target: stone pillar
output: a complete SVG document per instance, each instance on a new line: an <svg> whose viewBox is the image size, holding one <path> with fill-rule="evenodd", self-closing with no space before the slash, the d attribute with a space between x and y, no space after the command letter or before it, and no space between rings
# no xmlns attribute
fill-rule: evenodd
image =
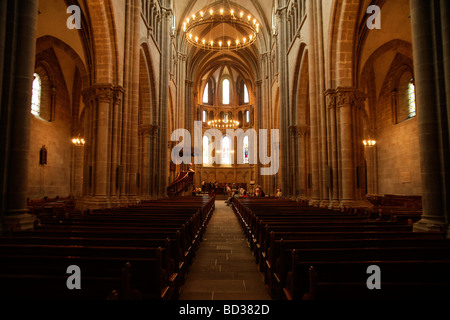
<svg viewBox="0 0 450 320"><path fill-rule="evenodd" d="M169 167L167 161L168 147L168 128L169 88L170 65L172 57L172 48L170 40L171 39L170 35L172 16L171 10L162 7L163 12L161 22L161 50L164 54L161 57L160 76L159 113L158 126L159 124L158 147L158 175L159 177L157 186L158 190L158 198L167 197L168 175Z"/></svg>
<svg viewBox="0 0 450 320"><path fill-rule="evenodd" d="M435 231L448 229L450 198L450 164L449 141L449 107L448 103L450 92L445 90L449 83L449 35L448 20L449 6L448 1L430 0L432 1L410 0L413 43L414 67L416 94L416 101L420 150L422 189L422 202L423 212L422 219L413 225L413 230L417 232L424 231Z"/></svg>
<svg viewBox="0 0 450 320"><path fill-rule="evenodd" d="M111 152L112 156L111 159L110 192L110 202L115 205L119 205L119 171L121 148L121 139L122 127L121 123L122 117L122 104L124 91L122 87L118 87L113 89L113 106L112 110L111 147Z"/></svg>
<svg viewBox="0 0 450 320"><path fill-rule="evenodd" d="M1 40L0 67L1 89L0 93L1 105L0 125L1 123L0 160L1 170L0 174L2 195L1 202L1 217L0 233L7 233L12 230L25 230L33 228L34 217L29 214L27 208L27 195L29 146L31 113L31 91L34 71L36 36L36 28L38 9L38 0L22 1L7 0L0 3L0 36Z"/></svg>
<svg viewBox="0 0 450 320"><path fill-rule="evenodd" d="M111 132L113 96L113 86L108 84L97 84L92 86L84 91L86 113L89 120L88 124L85 148L85 179L86 183L85 196L82 202L85 206L96 207L106 207L110 206L109 199L110 192L111 160Z"/></svg>
<svg viewBox="0 0 450 320"><path fill-rule="evenodd" d="M328 119L327 123L328 127L328 152L330 168L329 183L329 187L331 192L329 208L335 209L338 208L340 203L339 198L338 168L338 160L337 156L338 152L337 145L337 138L336 98L336 94L335 90L330 89L325 92L327 101L327 105Z"/></svg>
<svg viewBox="0 0 450 320"><path fill-rule="evenodd" d="M159 128L157 125L153 125L151 129L151 144L150 148L151 152L150 157L149 156L151 166L150 167L150 180L151 178L150 187L150 193L152 199L156 199L159 197L158 192L157 184L158 180L158 172L159 168L157 164L158 160L158 136Z"/></svg>
<svg viewBox="0 0 450 320"><path fill-rule="evenodd" d="M308 174L309 172L308 158L309 152L309 141L310 129L307 124L297 125L298 143L298 183L297 181L299 198L303 200L309 200Z"/></svg>
<svg viewBox="0 0 450 320"><path fill-rule="evenodd" d="M151 182L152 172L151 168L152 164L152 153L151 146L152 148L153 125L139 125L139 146L140 144L139 153L139 162L140 182L139 195L141 200L145 200L150 199L151 189Z"/></svg>
<svg viewBox="0 0 450 320"><path fill-rule="evenodd" d="M288 27L286 7L283 7L279 9L278 8L276 16L278 28L277 45L277 53L279 73L278 77L279 83L279 113L280 118L279 153L279 169L278 176L280 177L279 184L275 187L280 187L283 191L285 196L290 196L291 189L288 188L290 179L289 156L288 158L289 152L288 148L289 144L289 89L287 51L288 41ZM274 193L273 186L270 193ZM269 140L272 141L272 136Z"/></svg>
<svg viewBox="0 0 450 320"><path fill-rule="evenodd" d="M308 49L308 62L309 86L310 108L310 128L311 140L310 144L311 168L311 176L310 181L312 189L312 196L310 201L310 205L319 206L321 198L321 182L320 177L321 173L320 166L320 128L319 105L316 81L317 69L318 65L316 60L317 56L317 50L314 39L315 39L314 7L312 1L308 1L306 4L307 8L309 35L311 42Z"/></svg>
<svg viewBox="0 0 450 320"><path fill-rule="evenodd" d="M357 168L361 163L361 158L364 154L360 151L362 138L360 135L360 109L364 107L365 95L357 89L353 88L336 88L337 110L338 119L336 123L337 127L338 143L338 162L340 201L340 206L367 205L367 202L362 199L361 191L358 187L357 174Z"/></svg>
<svg viewBox="0 0 450 320"><path fill-rule="evenodd" d="M297 150L298 144L298 139L297 126L290 126L289 129L290 136L289 139L289 149L290 163L290 167L289 186L290 190L289 194L295 199L298 193L297 188L298 163L298 154Z"/></svg>

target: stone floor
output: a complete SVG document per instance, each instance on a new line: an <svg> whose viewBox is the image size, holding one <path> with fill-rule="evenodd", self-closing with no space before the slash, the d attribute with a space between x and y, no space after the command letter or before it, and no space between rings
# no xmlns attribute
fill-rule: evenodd
<svg viewBox="0 0 450 320"><path fill-rule="evenodd" d="M182 289L179 300L271 300L266 290L262 275L259 271L241 228L231 207L227 207L223 200L216 200L215 209L206 229L204 236L188 274L186 282Z"/></svg>

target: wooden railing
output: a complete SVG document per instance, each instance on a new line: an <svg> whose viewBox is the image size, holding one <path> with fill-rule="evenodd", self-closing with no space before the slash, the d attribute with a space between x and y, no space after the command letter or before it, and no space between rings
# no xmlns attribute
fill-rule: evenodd
<svg viewBox="0 0 450 320"><path fill-rule="evenodd" d="M167 193L169 197L174 196L178 196L182 194L187 189L189 185L193 183L194 171L189 170L189 171L180 172L173 182L167 187Z"/></svg>

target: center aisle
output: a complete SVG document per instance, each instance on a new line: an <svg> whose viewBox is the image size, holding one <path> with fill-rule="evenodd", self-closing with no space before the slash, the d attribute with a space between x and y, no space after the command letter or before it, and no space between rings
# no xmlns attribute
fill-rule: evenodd
<svg viewBox="0 0 450 320"><path fill-rule="evenodd" d="M215 209L207 226L195 258L187 276L187 280L183 287L179 300L271 300L266 290L262 275L259 271L258 267L243 234L242 230L231 207L227 207L223 200L216 200Z"/></svg>

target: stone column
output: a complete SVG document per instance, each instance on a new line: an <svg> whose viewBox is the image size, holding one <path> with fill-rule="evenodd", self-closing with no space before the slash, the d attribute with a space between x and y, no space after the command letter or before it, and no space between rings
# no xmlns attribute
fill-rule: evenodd
<svg viewBox="0 0 450 320"><path fill-rule="evenodd" d="M96 84L85 90L83 94L85 98L85 106L89 121L88 124L85 149L85 179L86 183L85 196L82 201L85 206L102 208L109 206L111 166L111 120L113 100L113 86L108 84Z"/></svg>
<svg viewBox="0 0 450 320"><path fill-rule="evenodd" d="M297 130L297 126L290 126L289 129L290 136L289 139L289 144L290 166L290 170L289 183L290 195L295 199L298 193L297 188L298 163L298 154L297 149L298 143L297 139L298 135Z"/></svg>
<svg viewBox="0 0 450 320"><path fill-rule="evenodd" d="M278 186L283 190L285 196L290 196L291 189L288 188L290 179L289 157L288 156L289 152L288 148L289 144L289 122L289 89L287 51L288 41L288 27L286 7L283 7L279 9L278 8L276 16L278 28L277 45L277 53L279 73L278 79L279 81L279 98L280 126L279 157L280 155L279 164L280 163L278 175L280 177ZM273 190L271 194L277 190ZM269 140L272 141L272 136Z"/></svg>
<svg viewBox="0 0 450 320"><path fill-rule="evenodd" d="M1 116L0 120L1 128L0 157L1 170L0 174L2 195L1 202L1 217L0 233L7 233L11 230L25 230L33 228L34 217L29 214L27 208L27 195L29 147L31 112L31 91L34 71L36 36L36 28L38 9L38 0L22 1L16 1L10 0L0 3L0 36L1 40L0 67L1 89L0 93L1 105Z"/></svg>
<svg viewBox="0 0 450 320"><path fill-rule="evenodd" d="M145 200L150 198L151 191L152 167L152 152L151 147L152 147L153 125L139 125L140 155L140 165L139 169L140 175L140 198Z"/></svg>
<svg viewBox="0 0 450 320"><path fill-rule="evenodd" d="M119 205L119 179L118 174L120 162L121 146L121 139L122 127L121 123L122 117L122 104L124 91L122 87L117 87L113 89L113 106L112 110L111 147L111 160L110 193L110 202L115 205Z"/></svg>
<svg viewBox="0 0 450 320"><path fill-rule="evenodd" d="M340 201L340 206L349 206L367 204L362 198L361 193L358 187L356 168L361 162L362 153L359 149L361 140L359 134L361 130L359 130L360 120L359 110L364 106L365 94L354 88L336 88L338 122L336 122L337 126L338 142L338 158Z"/></svg>
<svg viewBox="0 0 450 320"><path fill-rule="evenodd" d="M319 105L317 90L316 79L318 65L317 64L317 50L315 42L315 29L314 16L315 12L314 10L313 1L309 1L306 3L307 9L309 34L310 42L308 53L308 62L310 109L310 130L311 140L310 144L311 168L311 178L312 196L310 201L310 205L319 206L321 198L321 182L320 178L321 174L320 165L320 128Z"/></svg>
<svg viewBox="0 0 450 320"><path fill-rule="evenodd" d="M449 57L444 55L448 52L449 44L448 19L449 7L448 2L434 0L430 1L410 0L413 43L414 65L416 92L416 101L420 150L422 189L422 202L423 212L422 219L413 225L413 230L417 232L424 231L435 231L448 229L450 198L450 168L448 116L449 110L448 102L450 93L445 87L450 81L448 73L444 75L444 70L449 70Z"/></svg>
<svg viewBox="0 0 450 320"><path fill-rule="evenodd" d="M309 171L308 158L309 153L308 150L308 142L309 134L310 130L308 125L304 124L297 126L298 142L298 183L297 181L298 188L298 194L300 199L305 200L309 200L308 175Z"/></svg>
<svg viewBox="0 0 450 320"><path fill-rule="evenodd" d="M158 183L157 185L158 177L158 171L159 169L157 164L158 160L158 136L159 128L157 125L153 125L151 129L151 140L150 151L151 153L149 157L150 161L150 194L152 199L158 199Z"/></svg>
<svg viewBox="0 0 450 320"><path fill-rule="evenodd" d="M169 166L167 162L168 130L169 86L169 79L170 65L172 57L172 47L170 41L171 37L170 36L172 13L170 9L163 8L163 12L161 22L161 50L164 54L161 55L160 77L159 112L159 116L158 123L159 127L158 144L158 160L157 164L159 168L158 173L159 177L158 182L158 197L167 197L168 175Z"/></svg>
<svg viewBox="0 0 450 320"><path fill-rule="evenodd" d="M325 92L327 101L328 121L328 151L330 167L329 186L331 193L329 208L335 209L339 207L339 194L338 171L338 160L337 156L338 152L337 145L337 140L336 107L336 94L335 90L330 89Z"/></svg>

